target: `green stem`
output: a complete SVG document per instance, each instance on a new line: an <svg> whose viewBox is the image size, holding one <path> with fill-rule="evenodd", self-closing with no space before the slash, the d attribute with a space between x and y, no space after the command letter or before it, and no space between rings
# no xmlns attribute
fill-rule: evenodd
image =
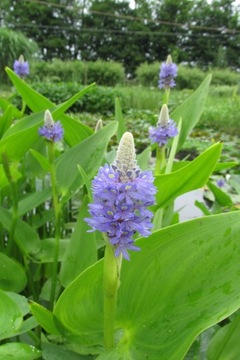
<svg viewBox="0 0 240 360"><path fill-rule="evenodd" d="M122 257L123 256L115 257L114 253L114 249L108 242L105 249L104 264L104 284L103 282L104 290L104 342L106 350L111 350L114 346L114 324L115 316L117 301L117 292L120 285L120 277Z"/></svg>
<svg viewBox="0 0 240 360"><path fill-rule="evenodd" d="M161 173L161 169L166 165L165 148L165 146L160 147L158 146L157 145L156 152L156 162L155 175L159 175Z"/></svg>
<svg viewBox="0 0 240 360"><path fill-rule="evenodd" d="M12 211L12 220L9 232L9 238L8 240L6 252L8 256L11 256L13 251L14 243L14 239L16 227L18 216L18 191L16 182L12 176L10 167L7 155L4 152L2 155L4 171L9 183L12 199L13 204Z"/></svg>
<svg viewBox="0 0 240 360"><path fill-rule="evenodd" d="M168 104L170 93L170 88L166 88L168 89L165 89L163 100L163 104L169 105Z"/></svg>
<svg viewBox="0 0 240 360"><path fill-rule="evenodd" d="M60 239L61 219L61 208L60 204L58 200L58 193L56 180L56 176L54 162L54 143L52 142L48 142L48 150L49 164L49 168L51 180L52 190L53 202L55 217L55 246L53 262L52 286L51 290L50 301L50 309L53 309L55 300L56 293L57 277L58 268L59 246Z"/></svg>

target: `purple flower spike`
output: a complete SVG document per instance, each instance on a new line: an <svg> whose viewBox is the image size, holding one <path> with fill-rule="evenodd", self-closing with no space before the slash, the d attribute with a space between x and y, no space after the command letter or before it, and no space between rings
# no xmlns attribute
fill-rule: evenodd
<svg viewBox="0 0 240 360"><path fill-rule="evenodd" d="M130 259L128 252L129 250L138 251L141 249L134 245L133 235L138 232L145 237L150 236L152 225L151 221L153 214L146 208L154 204L156 189L153 183L153 177L151 171L142 171L136 166L134 144L132 134L127 132L123 136L120 143L115 162L112 166L106 164L100 168L92 183L93 199L93 203L89 205L89 212L92 217L84 220L94 229L90 231L98 230L107 234L109 241L115 249L115 257L122 255L126 260Z"/></svg>
<svg viewBox="0 0 240 360"><path fill-rule="evenodd" d="M52 116L49 110L46 110L44 120L44 126L40 127L38 131L40 136L42 136L46 138L47 140L55 142L60 141L62 140L64 132L61 124L60 121L54 122L52 118Z"/></svg>
<svg viewBox="0 0 240 360"><path fill-rule="evenodd" d="M172 59L170 55L167 57L167 61L162 63L160 70L159 79L159 88L166 88L164 89L173 88L176 84L174 80L174 79L177 75L177 66L176 64L172 62Z"/></svg>
<svg viewBox="0 0 240 360"><path fill-rule="evenodd" d="M149 130L149 137L152 144L157 143L160 147L166 145L169 139L177 135L178 134L178 130L176 124L173 120L169 118L168 109L167 105L165 103L162 107L159 117L159 119L156 127L150 127Z"/></svg>
<svg viewBox="0 0 240 360"><path fill-rule="evenodd" d="M149 132L149 137L152 143L158 143L159 146L162 146L166 144L170 138L171 138L177 135L178 133L178 131L175 123L173 120L169 119L169 121L167 125L159 125L156 127L150 127Z"/></svg>
<svg viewBox="0 0 240 360"><path fill-rule="evenodd" d="M27 61L24 61L24 58L22 54L19 58L19 60L15 60L13 66L14 71L19 77L24 78L28 75L29 75L29 65Z"/></svg>

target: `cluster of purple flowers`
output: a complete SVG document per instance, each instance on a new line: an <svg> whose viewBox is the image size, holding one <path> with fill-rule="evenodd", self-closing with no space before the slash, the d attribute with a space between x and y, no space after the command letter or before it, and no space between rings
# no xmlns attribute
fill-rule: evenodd
<svg viewBox="0 0 240 360"><path fill-rule="evenodd" d="M171 119L170 118L167 124L164 124L158 123L156 127L150 127L149 130L149 137L151 141L152 144L157 143L160 147L165 145L168 141L171 138L177 135L178 134L178 130L176 126L176 123Z"/></svg>
<svg viewBox="0 0 240 360"><path fill-rule="evenodd" d="M55 125L49 126L45 125L40 128L39 129L39 135L40 135L46 138L46 139L54 142L61 141L63 137L63 129L61 124L60 121L58 121L53 124Z"/></svg>
<svg viewBox="0 0 240 360"><path fill-rule="evenodd" d="M89 212L93 218L86 218L85 220L94 230L98 230L107 234L110 242L115 248L115 256L118 257L121 253L125 259L129 260L128 250L141 250L134 244L133 235L137 232L146 238L150 233L152 226L151 219L153 215L146 207L154 204L156 189L153 183L153 177L151 171L142 171L138 168L126 171L123 178L121 171L115 166L106 165L100 168L97 175L92 182L92 186L94 201L89 206Z"/></svg>
<svg viewBox="0 0 240 360"><path fill-rule="evenodd" d="M41 127L40 127L38 131L39 135L45 137L47 141L48 140L54 142L61 141L63 137L64 131L60 121L54 122L51 114L49 110L46 110L44 120L44 125Z"/></svg>
<svg viewBox="0 0 240 360"><path fill-rule="evenodd" d="M162 63L160 70L159 77L159 88L166 88L164 89L173 88L176 84L174 80L174 79L177 75L177 66L176 64L172 62L172 60L170 56L168 56L167 61Z"/></svg>
<svg viewBox="0 0 240 360"><path fill-rule="evenodd" d="M24 78L28 75L29 75L29 65L27 61L24 61L24 57L21 55L19 58L19 60L15 60L13 66L14 71L19 77Z"/></svg>

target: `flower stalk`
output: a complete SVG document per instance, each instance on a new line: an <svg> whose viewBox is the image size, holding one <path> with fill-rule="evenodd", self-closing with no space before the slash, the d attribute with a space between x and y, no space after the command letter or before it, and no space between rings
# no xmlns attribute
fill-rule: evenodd
<svg viewBox="0 0 240 360"><path fill-rule="evenodd" d="M54 210L55 218L55 246L53 262L52 285L51 289L50 302L50 308L53 309L56 294L57 278L58 266L59 248L61 228L61 205L58 199L58 192L56 180L56 177L54 161L54 143L52 142L48 142L48 151L49 165L50 179L51 177L52 193Z"/></svg>
<svg viewBox="0 0 240 360"><path fill-rule="evenodd" d="M108 350L114 348L114 325L115 317L117 302L117 297L118 289L120 285L120 276L122 259L122 255L116 257L114 253L114 249L112 245L107 242L105 249L104 264L103 282L104 292L104 341L105 349Z"/></svg>
<svg viewBox="0 0 240 360"><path fill-rule="evenodd" d="M8 158L6 153L2 153L3 164L3 168L6 176L8 180L12 197L13 204L12 209L12 220L10 228L9 235L6 252L8 256L11 256L13 251L14 245L14 239L17 221L19 215L18 214L18 193L17 184L11 173L11 171Z"/></svg>
<svg viewBox="0 0 240 360"><path fill-rule="evenodd" d="M59 195L57 185L55 166L54 162L55 142L62 140L63 136L63 130L62 126L60 122L54 122L51 114L49 110L46 110L44 117L44 126L38 129L39 135L44 137L47 141L49 168L52 190L52 194L54 210L55 218L55 246L53 262L52 285L51 289L50 300L50 308L53 309L56 296L57 278L58 269L59 247L61 231L61 217L62 213L61 204L59 201Z"/></svg>

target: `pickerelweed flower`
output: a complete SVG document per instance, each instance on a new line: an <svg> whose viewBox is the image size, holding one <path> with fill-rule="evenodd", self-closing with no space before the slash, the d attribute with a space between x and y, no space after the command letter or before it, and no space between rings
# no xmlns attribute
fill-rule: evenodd
<svg viewBox="0 0 240 360"><path fill-rule="evenodd" d="M169 114L167 105L165 103L162 107L156 127L150 127L149 130L149 137L151 141L152 144L157 143L160 147L165 145L168 141L171 138L177 135L178 134L178 130L176 124L173 120L169 118Z"/></svg>
<svg viewBox="0 0 240 360"><path fill-rule="evenodd" d="M63 137L64 131L60 121L54 122L54 121L51 114L49 110L47 110L45 111L44 120L44 126L40 127L38 131L40 135L44 137L48 140L54 142L61 141Z"/></svg>
<svg viewBox="0 0 240 360"><path fill-rule="evenodd" d="M172 59L170 55L168 55L166 62L163 62L160 69L159 78L159 88L164 88L166 89L173 88L176 84L174 80L174 79L177 75L177 66L176 64L172 62Z"/></svg>
<svg viewBox="0 0 240 360"><path fill-rule="evenodd" d="M216 185L220 188L223 188L226 184L225 180L220 178L221 179L218 179L216 183L218 184Z"/></svg>
<svg viewBox="0 0 240 360"><path fill-rule="evenodd" d="M84 220L94 229L90 231L98 230L107 234L109 241L115 249L115 256L118 257L121 253L125 259L130 260L128 250L138 251L140 248L134 245L133 235L137 232L146 237L150 235L152 226L151 219L154 214L146 208L154 204L156 189L153 183L153 174L149 171L141 171L137 165L133 137L131 133L125 132L120 142L115 161L112 165L105 164L98 172L92 183L93 201L89 206L89 212L92 217Z"/></svg>
<svg viewBox="0 0 240 360"><path fill-rule="evenodd" d="M29 66L28 61L24 61L24 59L23 55L20 55L19 60L15 60L13 66L14 71L19 77L24 78L28 75L29 75Z"/></svg>

